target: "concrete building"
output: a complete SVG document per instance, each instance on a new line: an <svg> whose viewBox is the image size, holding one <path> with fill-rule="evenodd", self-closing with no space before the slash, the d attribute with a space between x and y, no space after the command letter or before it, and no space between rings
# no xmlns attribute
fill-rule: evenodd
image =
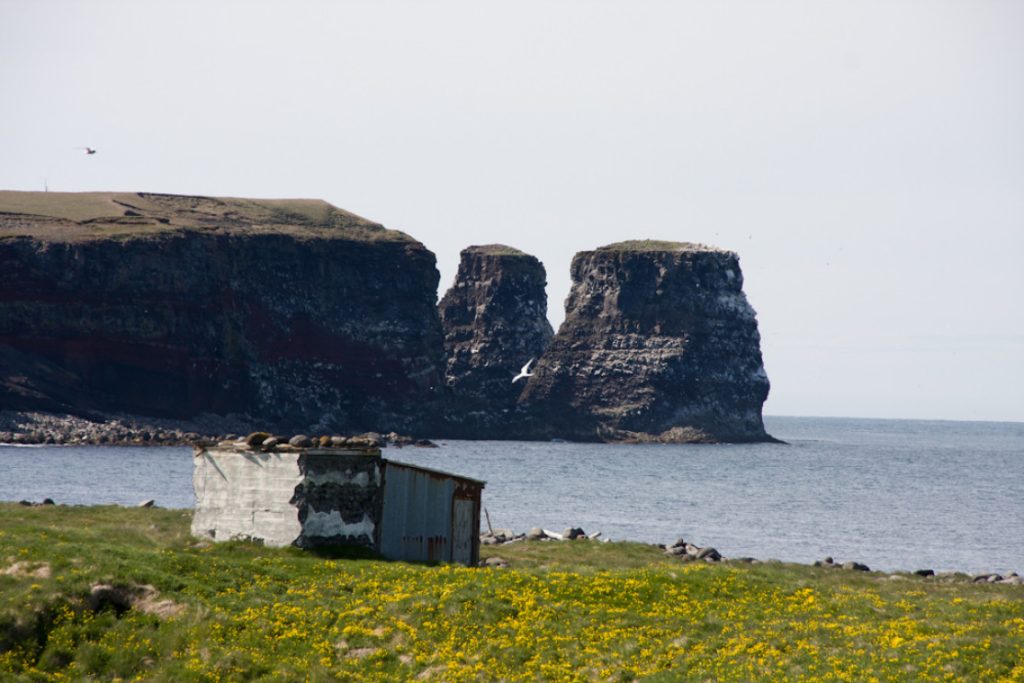
<svg viewBox="0 0 1024 683"><path fill-rule="evenodd" d="M472 566L478 564L482 481L384 459L377 448L302 448L280 445L269 451L251 449L242 442L226 442L195 448L193 482L196 498L192 534L217 541L244 539L275 546L311 547L337 545L359 546L373 549L390 560L454 562Z"/></svg>

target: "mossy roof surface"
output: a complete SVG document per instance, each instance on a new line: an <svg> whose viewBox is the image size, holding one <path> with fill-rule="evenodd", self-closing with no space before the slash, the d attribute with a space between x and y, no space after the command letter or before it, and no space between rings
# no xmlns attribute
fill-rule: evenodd
<svg viewBox="0 0 1024 683"><path fill-rule="evenodd" d="M600 252L615 251L660 252L719 252L724 253L729 251L718 247L696 243L655 240L628 240L599 247L596 251Z"/></svg>
<svg viewBox="0 0 1024 683"><path fill-rule="evenodd" d="M467 247L464 251L468 253L497 256L505 255L510 256L528 256L528 254L510 246L499 244L490 244L486 245L475 245Z"/></svg>
<svg viewBox="0 0 1024 683"><path fill-rule="evenodd" d="M76 193L0 191L0 237L28 236L50 241L69 241L117 237L143 237L184 230L203 230L230 234L283 233L303 237L332 238L365 241L412 241L409 236L358 216L318 199L255 199L177 195L141 192L137 193L95 192Z"/></svg>

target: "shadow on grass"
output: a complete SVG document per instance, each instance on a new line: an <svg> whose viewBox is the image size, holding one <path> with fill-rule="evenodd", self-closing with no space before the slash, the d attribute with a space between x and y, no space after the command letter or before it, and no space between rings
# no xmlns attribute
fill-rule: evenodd
<svg viewBox="0 0 1024 683"><path fill-rule="evenodd" d="M319 558L337 560L360 560L389 561L375 551L367 547L363 546L329 545L320 545L311 547L301 548L302 551Z"/></svg>

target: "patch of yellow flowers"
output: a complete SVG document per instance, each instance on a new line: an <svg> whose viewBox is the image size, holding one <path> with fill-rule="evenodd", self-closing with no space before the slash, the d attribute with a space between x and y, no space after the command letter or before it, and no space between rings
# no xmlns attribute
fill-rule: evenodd
<svg viewBox="0 0 1024 683"><path fill-rule="evenodd" d="M385 681L417 678L444 681L583 681L632 680L663 672L663 680L950 681L1024 681L1024 603L1000 599L957 605L907 590L889 601L869 588L806 586L794 589L754 578L740 569L697 564L592 573L500 570L326 561L299 582L257 576L251 584L224 591L208 604L209 613L177 655L195 680L231 680L300 671L313 680Z"/></svg>

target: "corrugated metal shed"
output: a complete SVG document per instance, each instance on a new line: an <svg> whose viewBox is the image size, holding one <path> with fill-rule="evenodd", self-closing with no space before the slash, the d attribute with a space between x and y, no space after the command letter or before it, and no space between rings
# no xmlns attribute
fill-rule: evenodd
<svg viewBox="0 0 1024 683"><path fill-rule="evenodd" d="M472 566L479 562L479 534L481 499L484 482L404 463L384 460L384 493L380 526L378 530L378 551L392 560L455 562Z"/></svg>
<svg viewBox="0 0 1024 683"><path fill-rule="evenodd" d="M302 547L337 545L357 545L371 547L388 559L427 562L455 562L471 566L478 564L482 481L381 458L379 449L277 447L271 451L252 450L244 442L224 442L213 447L199 446L194 457L193 484L197 499L192 528L194 535L215 540L249 539L274 546L296 545Z"/></svg>

